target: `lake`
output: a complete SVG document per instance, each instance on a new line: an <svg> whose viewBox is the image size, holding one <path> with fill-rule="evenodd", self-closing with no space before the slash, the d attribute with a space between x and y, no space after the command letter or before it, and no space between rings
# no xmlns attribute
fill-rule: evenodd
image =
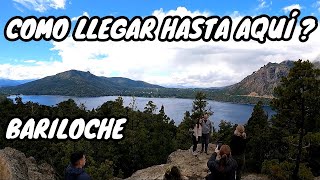
<svg viewBox="0 0 320 180"><path fill-rule="evenodd" d="M254 105L242 104L235 104L231 103L208 100L208 105L214 112L213 116L210 117L210 119L214 124L217 129L220 120L224 120L229 121L236 124L245 124L250 117L253 110ZM170 118L174 120L176 125L180 124L184 116L185 111L190 111L191 113L192 107L193 99L167 98L153 98L135 97L137 109L143 111L145 106L149 101L153 101L157 106L159 112L160 106L164 104L165 112ZM71 98L77 102L77 104L83 103L87 109L97 108L107 101L114 100L118 97L116 96L90 97L79 97L63 96L41 95L20 95L24 103L30 101L44 105L53 106L63 101L67 100ZM124 104L127 107L131 101L132 103L132 97L123 96ZM274 113L269 106L265 106L264 109L266 113L270 116ZM9 98L14 100L16 96L9 96Z"/></svg>

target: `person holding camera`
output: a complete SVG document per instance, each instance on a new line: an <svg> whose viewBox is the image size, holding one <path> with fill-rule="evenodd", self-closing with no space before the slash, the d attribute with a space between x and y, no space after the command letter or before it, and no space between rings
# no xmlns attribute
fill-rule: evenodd
<svg viewBox="0 0 320 180"><path fill-rule="evenodd" d="M235 175L237 167L237 162L232 158L231 153L231 148L227 145L222 145L220 148L217 146L214 153L213 154L207 163L207 165L211 173L206 177L206 180L235 180Z"/></svg>

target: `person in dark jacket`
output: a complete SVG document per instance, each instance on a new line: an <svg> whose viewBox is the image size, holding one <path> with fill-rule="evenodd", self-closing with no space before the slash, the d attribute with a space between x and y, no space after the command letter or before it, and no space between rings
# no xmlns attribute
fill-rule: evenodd
<svg viewBox="0 0 320 180"><path fill-rule="evenodd" d="M70 165L66 168L65 173L65 180L91 180L90 176L84 171L83 167L85 166L86 160L85 156L83 152L75 152L77 153L73 153L70 158Z"/></svg>
<svg viewBox="0 0 320 180"><path fill-rule="evenodd" d="M237 161L238 167L236 171L236 180L240 180L241 178L241 172L243 169L245 162L245 152L247 140L244 126L240 125L238 125L235 130L231 140L230 146L232 151L233 158Z"/></svg>
<svg viewBox="0 0 320 180"><path fill-rule="evenodd" d="M235 176L237 165L236 161L232 158L231 154L231 150L229 146L227 145L222 145L219 151L217 147L215 151L211 157L208 162L207 165L211 173L206 179L209 180L235 180Z"/></svg>

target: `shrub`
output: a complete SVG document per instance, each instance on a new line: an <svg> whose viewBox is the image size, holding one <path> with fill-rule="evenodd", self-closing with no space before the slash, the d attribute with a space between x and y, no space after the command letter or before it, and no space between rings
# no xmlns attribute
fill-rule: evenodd
<svg viewBox="0 0 320 180"><path fill-rule="evenodd" d="M287 161L281 162L279 162L279 160L272 159L274 160L267 160L263 162L262 167L262 173L263 173L268 175L270 179L275 180L283 180L292 179L292 175L295 165L296 164ZM300 165L299 174L299 178L303 180L313 180L314 178L310 169L305 164L301 163Z"/></svg>

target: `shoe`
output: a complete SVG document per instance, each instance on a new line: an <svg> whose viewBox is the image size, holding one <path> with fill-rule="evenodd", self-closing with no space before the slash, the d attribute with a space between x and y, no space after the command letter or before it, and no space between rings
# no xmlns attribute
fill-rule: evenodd
<svg viewBox="0 0 320 180"><path fill-rule="evenodd" d="M203 153L203 150L201 150L200 153Z"/></svg>
<svg viewBox="0 0 320 180"><path fill-rule="evenodd" d="M195 156L199 154L195 151L191 154Z"/></svg>
<svg viewBox="0 0 320 180"><path fill-rule="evenodd" d="M208 154L210 153L206 152L205 151L206 155L210 155Z"/></svg>

